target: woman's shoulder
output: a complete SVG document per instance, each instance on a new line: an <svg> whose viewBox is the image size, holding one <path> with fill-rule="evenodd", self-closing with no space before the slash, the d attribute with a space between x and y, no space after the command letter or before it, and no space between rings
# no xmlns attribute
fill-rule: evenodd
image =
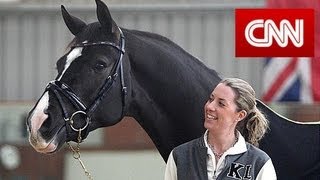
<svg viewBox="0 0 320 180"><path fill-rule="evenodd" d="M257 147L251 144L246 142L247 150L248 153L254 156L259 159L264 160L262 161L266 161L270 159L269 155L265 152Z"/></svg>
<svg viewBox="0 0 320 180"><path fill-rule="evenodd" d="M204 138L202 135L201 137L191 140L180 145L174 148L173 151L174 152L188 151L194 149L201 148L205 148Z"/></svg>
<svg viewBox="0 0 320 180"><path fill-rule="evenodd" d="M176 163L181 163L181 162L185 163L190 162L195 162L200 157L207 157L205 156L207 153L207 148L205 145L204 141L204 137L202 135L202 137L191 140L178 146L173 149L172 154L173 157Z"/></svg>

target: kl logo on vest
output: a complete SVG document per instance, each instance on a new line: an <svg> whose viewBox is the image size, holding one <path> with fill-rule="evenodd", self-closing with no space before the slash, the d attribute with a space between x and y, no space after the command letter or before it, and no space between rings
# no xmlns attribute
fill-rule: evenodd
<svg viewBox="0 0 320 180"><path fill-rule="evenodd" d="M235 33L236 45L235 49L236 57L314 57L314 9L236 9L235 14Z"/></svg>
<svg viewBox="0 0 320 180"><path fill-rule="evenodd" d="M244 180L251 180L252 178L250 174L251 168L253 166L249 165L244 165L240 163L232 163L230 167L229 166L229 170L227 176L228 177L235 179ZM244 172L245 173L240 173L240 171Z"/></svg>

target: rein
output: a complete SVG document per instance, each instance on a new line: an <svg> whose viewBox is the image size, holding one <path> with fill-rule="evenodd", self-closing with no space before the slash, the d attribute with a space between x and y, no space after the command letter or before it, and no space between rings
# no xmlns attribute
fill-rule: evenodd
<svg viewBox="0 0 320 180"><path fill-rule="evenodd" d="M80 158L80 144L89 132L88 128L91 121L92 115L103 99L112 87L118 76L120 75L121 84L122 112L121 117L123 116L125 107L127 88L125 85L123 71L123 64L122 59L125 52L125 39L122 30L118 27L120 34L120 42L119 46L112 42L105 41L101 41L89 43L81 43L73 45L72 48L79 47L98 46L102 45L106 46L110 46L118 50L120 54L119 59L113 67L110 74L106 79L105 82L98 93L94 101L87 107L83 102L70 87L66 84L58 80L56 80L49 82L45 90L45 92L49 91L53 92L58 100L60 106L62 110L66 126L68 125L71 130L78 133L77 142L76 148L73 148L71 144L68 141L67 143L73 154L74 159L78 160L86 175L90 180L93 178L86 168L84 164ZM69 100L69 101L77 110L70 115L67 110L65 105L62 99L62 95ZM83 116L85 120L85 124L81 127L74 127L74 122L75 116ZM68 135L68 128L66 128L67 131L67 137Z"/></svg>
<svg viewBox="0 0 320 180"><path fill-rule="evenodd" d="M75 149L71 144L72 143L67 142L67 144L72 152L73 154L73 158L79 161L80 164L85 173L85 174L88 178L89 180L93 180L93 178L89 171L86 168L83 162L80 157L81 156L80 153L80 144L82 141L81 135L81 131L79 131L77 140L78 140L76 147Z"/></svg>

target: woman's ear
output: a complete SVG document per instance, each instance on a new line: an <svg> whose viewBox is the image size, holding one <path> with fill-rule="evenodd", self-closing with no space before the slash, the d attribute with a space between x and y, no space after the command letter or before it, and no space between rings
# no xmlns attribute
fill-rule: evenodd
<svg viewBox="0 0 320 180"><path fill-rule="evenodd" d="M242 121L247 115L247 112L244 110L242 110L238 112L238 121Z"/></svg>

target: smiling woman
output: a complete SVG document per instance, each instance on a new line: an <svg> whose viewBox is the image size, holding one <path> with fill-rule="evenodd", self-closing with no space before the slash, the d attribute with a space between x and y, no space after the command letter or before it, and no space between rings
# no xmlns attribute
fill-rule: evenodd
<svg viewBox="0 0 320 180"><path fill-rule="evenodd" d="M173 149L169 157L166 168L165 180L175 180L179 179L190 180L195 179L208 180L224 179L228 178L235 179L276 180L277 179L275 170L270 157L264 152L256 147L266 132L269 123L257 108L256 103L255 93L252 87L246 82L240 79L234 78L225 78L214 89L204 107L204 126L207 130L202 137L196 139L183 144ZM242 122L241 126L237 125Z"/></svg>

